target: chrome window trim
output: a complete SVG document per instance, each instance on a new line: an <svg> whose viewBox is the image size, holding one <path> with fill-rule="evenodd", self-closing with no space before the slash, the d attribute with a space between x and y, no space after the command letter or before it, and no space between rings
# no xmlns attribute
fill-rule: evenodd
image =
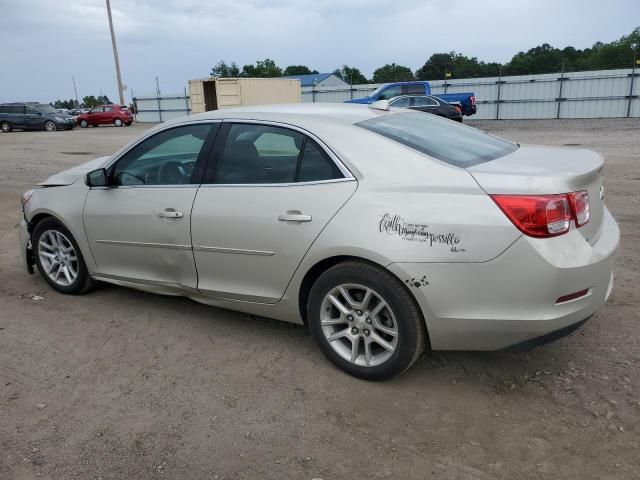
<svg viewBox="0 0 640 480"><path fill-rule="evenodd" d="M198 187L203 188L214 188L243 187L247 188L256 187L277 187L281 188L288 187L303 186L321 184L325 184L349 182L353 182L358 181L354 178L340 178L338 179L333 179L303 182L273 183L253 183L231 184L217 184L219 183L202 184Z"/></svg>
<svg viewBox="0 0 640 480"><path fill-rule="evenodd" d="M338 179L334 179L306 182L292 182L280 183L258 184L203 184L202 186L216 185L217 186L223 185L236 186L251 186L262 185L277 186L302 185L312 183L325 183L349 180L355 180L354 176L351 172L327 144L311 132L301 127L287 123L267 120L263 120L236 118L225 118L223 123L238 123L264 125L284 128L296 131L309 137L316 142L335 164L344 176L344 178Z"/></svg>

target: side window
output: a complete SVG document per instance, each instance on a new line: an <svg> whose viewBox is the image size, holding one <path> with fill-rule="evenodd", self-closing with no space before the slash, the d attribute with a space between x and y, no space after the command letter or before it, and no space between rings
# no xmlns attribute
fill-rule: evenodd
<svg viewBox="0 0 640 480"><path fill-rule="evenodd" d="M301 133L284 128L253 124L233 124L230 128L218 168L218 183L229 184L289 183L294 182L299 155L304 137Z"/></svg>
<svg viewBox="0 0 640 480"><path fill-rule="evenodd" d="M414 106L419 107L425 107L438 106L438 104L436 101L429 97L416 97L414 100Z"/></svg>
<svg viewBox="0 0 640 480"><path fill-rule="evenodd" d="M0 105L0 113L7 114L7 113L11 113L11 106L8 106Z"/></svg>
<svg viewBox="0 0 640 480"><path fill-rule="evenodd" d="M111 183L118 186L162 185L176 185L193 183L191 178L199 154L206 139L213 126L212 124L195 124L170 129L160 132L138 144L117 161L110 171Z"/></svg>
<svg viewBox="0 0 640 480"><path fill-rule="evenodd" d="M113 111L113 107L111 106L106 106L105 108L104 106L104 111L106 112L110 112Z"/></svg>
<svg viewBox="0 0 640 480"><path fill-rule="evenodd" d="M328 180L344 177L329 156L311 139L299 132L286 128L254 124L232 124L218 166L218 184L263 184L304 182Z"/></svg>
<svg viewBox="0 0 640 480"><path fill-rule="evenodd" d="M15 105L11 107L11 112L14 114L25 114L25 106L23 105Z"/></svg>
<svg viewBox="0 0 640 480"><path fill-rule="evenodd" d="M316 142L307 137L298 175L298 181L303 182L329 180L332 179L343 178L343 175L335 164L322 149L318 146Z"/></svg>
<svg viewBox="0 0 640 480"><path fill-rule="evenodd" d="M388 99L386 100L393 98L402 94L402 87L399 85L395 86L392 86L384 90L379 96L379 100Z"/></svg>
<svg viewBox="0 0 640 480"><path fill-rule="evenodd" d="M95 107L88 113L101 113L105 110L104 109L103 107Z"/></svg>
<svg viewBox="0 0 640 480"><path fill-rule="evenodd" d="M403 97L398 99L391 103L391 106L396 107L400 107L405 108L410 106L410 101L411 101L410 97Z"/></svg>
<svg viewBox="0 0 640 480"><path fill-rule="evenodd" d="M413 95L424 95L425 93L425 85L423 84L411 84L405 86L406 90L406 94Z"/></svg>

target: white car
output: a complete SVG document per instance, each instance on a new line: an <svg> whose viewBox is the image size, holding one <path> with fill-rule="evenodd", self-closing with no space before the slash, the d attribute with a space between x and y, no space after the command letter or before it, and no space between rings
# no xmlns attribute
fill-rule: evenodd
<svg viewBox="0 0 640 480"><path fill-rule="evenodd" d="M162 294L182 295L207 304L307 325L325 355L344 371L368 379L388 378L407 370L424 350L492 350L538 344L571 332L603 305L611 292L614 257L619 239L619 228L604 204L600 174L604 160L595 152L579 149L519 145L435 116L392 108L384 101L372 105L310 104L253 107L204 113L163 123L109 157L100 158L53 176L23 196L22 256L32 273L34 264L50 285L62 293L79 294L102 281Z"/></svg>

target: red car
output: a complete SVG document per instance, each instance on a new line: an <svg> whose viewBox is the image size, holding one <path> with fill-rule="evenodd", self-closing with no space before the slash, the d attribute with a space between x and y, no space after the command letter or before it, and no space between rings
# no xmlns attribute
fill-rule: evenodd
<svg viewBox="0 0 640 480"><path fill-rule="evenodd" d="M132 124L133 120L133 116L129 110L125 107L117 104L112 104L110 105L102 105L94 107L93 109L86 113L79 115L76 120L81 127L85 128L91 125L94 126L112 124L118 127L124 125L128 126Z"/></svg>

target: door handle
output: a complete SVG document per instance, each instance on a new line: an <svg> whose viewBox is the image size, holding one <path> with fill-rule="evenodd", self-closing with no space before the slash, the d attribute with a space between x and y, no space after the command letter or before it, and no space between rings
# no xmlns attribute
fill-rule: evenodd
<svg viewBox="0 0 640 480"><path fill-rule="evenodd" d="M182 218L183 216L183 212L172 210L174 209L167 209L157 213L158 217L165 218Z"/></svg>
<svg viewBox="0 0 640 480"><path fill-rule="evenodd" d="M287 212L286 214L282 214L278 216L278 221L304 222L309 222L313 219L311 215L306 215L296 211L297 212Z"/></svg>

